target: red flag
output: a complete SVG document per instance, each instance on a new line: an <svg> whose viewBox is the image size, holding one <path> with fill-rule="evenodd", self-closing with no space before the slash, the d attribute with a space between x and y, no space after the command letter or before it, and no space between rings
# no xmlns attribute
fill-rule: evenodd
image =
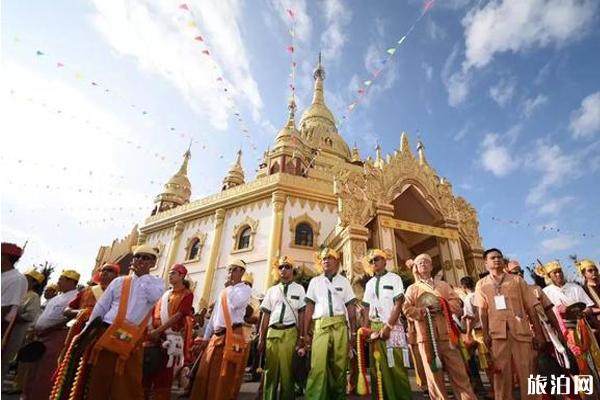
<svg viewBox="0 0 600 400"><path fill-rule="evenodd" d="M182 3L178 8L180 9L189 11L189 8L186 3Z"/></svg>
<svg viewBox="0 0 600 400"><path fill-rule="evenodd" d="M210 54L208 50L203 50L202 53L207 55L211 55Z"/></svg>
<svg viewBox="0 0 600 400"><path fill-rule="evenodd" d="M61 68L59 67L64 67L64 64L60 62L57 62L57 67L58 67Z"/></svg>
<svg viewBox="0 0 600 400"><path fill-rule="evenodd" d="M365 90L361 88L361 89L358 90L358 94L361 95L363 95L365 92Z"/></svg>
<svg viewBox="0 0 600 400"><path fill-rule="evenodd" d="M288 50L289 53L294 53L294 47L292 46L288 46L287 50Z"/></svg>
<svg viewBox="0 0 600 400"><path fill-rule="evenodd" d="M289 9L287 9L287 12L291 18L294 18L295 16L295 14L293 10Z"/></svg>
<svg viewBox="0 0 600 400"><path fill-rule="evenodd" d="M423 7L423 12L428 12L433 6L435 2L435 0L426 0Z"/></svg>
<svg viewBox="0 0 600 400"><path fill-rule="evenodd" d="M198 36L194 38L196 41L200 41L201 42L203 41L203 37L202 36Z"/></svg>

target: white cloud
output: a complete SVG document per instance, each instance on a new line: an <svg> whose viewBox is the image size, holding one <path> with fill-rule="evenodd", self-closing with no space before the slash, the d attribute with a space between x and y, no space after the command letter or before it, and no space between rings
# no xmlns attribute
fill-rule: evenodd
<svg viewBox="0 0 600 400"><path fill-rule="evenodd" d="M528 167L541 173L541 177L538 182L529 192L526 199L527 204L534 205L540 205L544 200L547 193L550 188L560 186L569 178L575 177L580 174L576 157L572 155L566 154L563 151L558 145L551 145L538 141L535 151L531 157L527 160L526 164Z"/></svg>
<svg viewBox="0 0 600 400"><path fill-rule="evenodd" d="M596 133L600 132L600 90L588 96L582 100L581 107L573 112L571 115L570 129L575 139L591 139Z"/></svg>
<svg viewBox="0 0 600 400"><path fill-rule="evenodd" d="M543 252L548 253L560 251L564 251L572 248L576 246L579 242L576 238L566 234L558 236L554 238L542 240L541 245Z"/></svg>
<svg viewBox="0 0 600 400"><path fill-rule="evenodd" d="M512 98L514 94L516 85L516 79L512 78L505 79L503 78L494 86L490 88L489 93L490 96L500 107L504 107Z"/></svg>
<svg viewBox="0 0 600 400"><path fill-rule="evenodd" d="M250 108L255 121L259 120L263 105L257 84L251 74L248 59L239 24L241 19L241 3L235 0L225 0L217 2L187 3L193 12L201 29L188 26L192 19L189 13L178 8L176 3L165 0L111 1L93 0L97 11L93 18L94 24L106 40L118 54L134 57L142 69L160 76L178 89L194 111L207 117L216 129L226 129L234 103L245 102ZM222 87L216 80L219 76L223 77L231 97L224 94ZM207 56L200 53L206 46L212 55ZM204 43L193 40L198 34L204 37ZM214 62L209 63L209 56Z"/></svg>
<svg viewBox="0 0 600 400"><path fill-rule="evenodd" d="M470 76L468 72L457 72L450 76L447 82L445 82L449 97L448 96L448 101L449 105L455 107L463 103L466 99L469 92L470 87L469 86Z"/></svg>
<svg viewBox="0 0 600 400"><path fill-rule="evenodd" d="M544 47L552 45L560 46L583 35L592 24L597 6L597 2L593 0L505 0L488 2L483 8L473 8L462 21L465 28L466 68L475 67L479 68L488 64L493 58L495 54L508 51L515 52L522 52L535 47Z"/></svg>
<svg viewBox="0 0 600 400"><path fill-rule="evenodd" d="M427 80L430 81L432 80L433 72L433 68L430 64L423 62L422 65L422 67L425 73Z"/></svg>
<svg viewBox="0 0 600 400"><path fill-rule="evenodd" d="M567 205L571 203L575 198L571 196L565 196L558 198L545 198L539 209L540 214L546 214L553 215L557 214Z"/></svg>
<svg viewBox="0 0 600 400"><path fill-rule="evenodd" d="M528 118L539 108L547 103L548 99L545 95L539 94L534 98L529 98L524 100L523 105L523 110L522 112L525 117Z"/></svg>
<svg viewBox="0 0 600 400"><path fill-rule="evenodd" d="M428 18L425 25L425 28L428 35L432 40L439 40L437 39L443 40L446 36L446 32L437 24L435 22L432 18Z"/></svg>
<svg viewBox="0 0 600 400"><path fill-rule="evenodd" d="M456 141L459 141L469 132L473 125L471 121L470 120L465 123L465 124L456 134L453 139Z"/></svg>
<svg viewBox="0 0 600 400"><path fill-rule="evenodd" d="M494 133L487 133L481 145L482 149L481 154L480 161L485 170L492 172L496 176L501 177L506 175L513 171L518 165L518 160L512 155L507 147L499 142L500 136Z"/></svg>
<svg viewBox="0 0 600 400"><path fill-rule="evenodd" d="M391 88L395 82L398 76L395 59L391 58L384 67L381 62L385 57L385 50L381 44L375 43L371 43L368 47L364 59L364 67L371 73L376 70L382 70L380 77L378 79L378 84L371 86L366 96L361 100L368 104L372 98L376 97L379 94Z"/></svg>
<svg viewBox="0 0 600 400"><path fill-rule="evenodd" d="M324 58L330 62L334 61L340 57L342 49L347 40L347 35L344 30L350 22L352 18L352 13L349 7L340 0L326 0L322 5L325 22L327 28L321 36L321 44Z"/></svg>

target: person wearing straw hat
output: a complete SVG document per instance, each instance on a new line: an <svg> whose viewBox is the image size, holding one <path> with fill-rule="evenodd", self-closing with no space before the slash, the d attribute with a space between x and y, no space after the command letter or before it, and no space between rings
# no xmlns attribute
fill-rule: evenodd
<svg viewBox="0 0 600 400"><path fill-rule="evenodd" d="M68 331L65 324L68 320L63 313L69 302L75 298L80 275L76 270L67 269L62 271L58 281L59 289L62 293L48 301L43 311L34 325L34 332L39 342L43 343L46 349L41 358L32 365L22 396L22 400L48 399L52 386L51 378L56 367L56 361L63 347Z"/></svg>
<svg viewBox="0 0 600 400"><path fill-rule="evenodd" d="M597 340L600 340L600 276L598 272L598 268L592 259L584 259L575 263L578 271L584 277L584 290L593 301L594 305L592 309L592 314L589 319L591 325L595 330Z"/></svg>
<svg viewBox="0 0 600 400"><path fill-rule="evenodd" d="M265 354L265 361L263 389L263 400L289 400L295 398L294 375L292 368L293 353L304 347L304 342L302 334L305 303L305 291L303 287L294 281L294 267L292 258L285 256L274 261L274 267L279 277L279 283L269 288L260 306L263 313L260 327L258 348L260 354Z"/></svg>
<svg viewBox="0 0 600 400"><path fill-rule="evenodd" d="M491 359L494 370L494 392L496 400L508 400L513 398L513 371L515 371L520 384L521 398L534 399L541 396L528 393L528 377L534 373L532 339L534 346L538 349L542 349L545 343L544 336L537 313L536 308L539 303L525 282L520 276L506 273L506 266L502 252L494 247L484 251L484 262L489 274L478 281L475 291L475 304L479 313L485 345L491 352ZM534 330L530 329L530 322Z"/></svg>
<svg viewBox="0 0 600 400"><path fill-rule="evenodd" d="M161 298L154 308L152 320L152 326L147 335L147 340L144 344L146 351L155 351L158 356L152 371L145 366L143 380L146 399L167 400L171 399L171 388L174 377L174 370L178 367L182 366L184 362L186 337L185 328L185 317L193 313L193 293L183 284L188 272L183 264L174 264L169 270L169 281L171 288L163 294Z"/></svg>
<svg viewBox="0 0 600 400"><path fill-rule="evenodd" d="M372 398L379 399L411 399L411 390L403 359L402 347L407 346L404 328L399 320L404 300L404 287L400 276L386 269L388 254L380 249L370 249L367 254L368 267L366 269L373 277L367 282L363 299L363 303L369 322L365 321L364 327L372 331L370 338L370 362L371 388ZM392 343L394 338L399 338L401 343ZM375 356L378 351L381 360L376 360Z"/></svg>
<svg viewBox="0 0 600 400"><path fill-rule="evenodd" d="M242 260L234 260L229 263L226 286L216 300L211 318L207 325L204 336L204 340L200 346L201 349L206 349L202 353L198 370L195 377L190 396L194 400L231 400L236 399L241 387L248 348L243 329L244 316L252 294L252 288L241 280L246 270L246 263Z"/></svg>
<svg viewBox="0 0 600 400"><path fill-rule="evenodd" d="M556 261L551 261L542 266L538 266L535 270L537 275L543 277L546 281L547 285L543 290L560 314L564 314L568 306L577 303L584 303L586 307L584 313L589 314L592 312L591 308L595 304L589 297L581 286L575 283L567 282L564 276L560 262Z"/></svg>
<svg viewBox="0 0 600 400"><path fill-rule="evenodd" d="M325 248L316 254L316 268L322 270L322 274L315 277L310 281L305 299L306 301L304 335L307 346L311 348L311 363L306 388L306 399L346 399L348 361L350 350L355 342L356 336L356 322L355 305L356 299L349 280L339 273L340 256L334 249ZM314 327L313 336L309 333L314 321ZM347 335L350 328L351 335Z"/></svg>
<svg viewBox="0 0 600 400"><path fill-rule="evenodd" d="M431 258L426 252L415 257L414 262L418 279L407 288L403 310L407 318L414 322L416 338L426 376L429 396L433 399L449 399L444 383L444 370L448 374L452 388L458 399L463 400L475 400L476 397L471 386L468 374L458 346L460 332L452 319L452 314L462 315L462 308L458 296L449 284L443 281L434 280L431 275L433 267Z"/></svg>
<svg viewBox="0 0 600 400"><path fill-rule="evenodd" d="M46 281L45 275L35 269L33 269L25 273L28 284L28 290L22 300L17 312L15 320L10 337L2 351L2 380L3 382L10 363L13 361L26 336L27 332L41 312L40 301L40 295L43 290L43 286Z"/></svg>
<svg viewBox="0 0 600 400"><path fill-rule="evenodd" d="M59 294L59 288L57 283L51 282L52 283L48 283L43 293L43 298L47 301L55 297ZM46 305L42 305L42 309L44 309Z"/></svg>

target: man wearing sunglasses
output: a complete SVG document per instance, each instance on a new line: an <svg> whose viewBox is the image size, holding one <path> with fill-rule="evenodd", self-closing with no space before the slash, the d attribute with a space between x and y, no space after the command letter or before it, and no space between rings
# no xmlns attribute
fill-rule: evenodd
<svg viewBox="0 0 600 400"><path fill-rule="evenodd" d="M207 325L204 336L204 340L200 346L201 350L205 349L202 354L198 370L195 377L190 398L196 400L204 400L237 398L243 378L244 369L241 365L236 369L228 367L222 369L227 335L238 338L243 337L243 326L244 318L252 293L252 288L244 283L242 279L246 270L246 263L242 260L235 260L229 263L227 271L226 287L216 299L212 316ZM226 313L231 320L232 332L227 332ZM224 310L223 297L226 297L227 311ZM247 345L242 351L247 352ZM245 360L245 354L240 359Z"/></svg>
<svg viewBox="0 0 600 400"><path fill-rule="evenodd" d="M165 282L160 278L149 274L150 269L155 266L159 252L157 248L147 245L141 245L134 249L130 270L133 274L116 278L109 284L104 293L96 303L90 317L90 323L99 317L102 322L98 341L90 344L95 347L101 342L107 329L116 322L121 302L125 301L127 305L124 324L141 328L148 325L151 310L162 295L165 289ZM89 388L86 399L97 400L143 399L142 377L143 373L143 356L142 337L132 337L131 341L136 343L127 360L121 360L117 354L106 349L99 349L89 376ZM127 278L130 283L130 293L123 293L123 287ZM120 362L125 362L124 368L118 368ZM89 361L83 359L81 363ZM73 384L74 388L79 385Z"/></svg>
<svg viewBox="0 0 600 400"><path fill-rule="evenodd" d="M379 362L383 393L381 393L383 399L411 399L411 390L407 374L403 361L402 347L397 347L400 343L394 343L390 338L392 331L403 333L404 328L399 320L404 300L404 288L400 276L392 272L387 271L386 267L388 255L382 249L371 249L367 255L367 261L373 276L367 283L363 299L363 303L368 320L364 322L364 326L370 328L372 332L370 346L370 360L371 390L373 394L378 393L378 384L375 355L375 347L386 361ZM403 346L406 346L406 339L404 338Z"/></svg>
<svg viewBox="0 0 600 400"><path fill-rule="evenodd" d="M293 281L294 275L293 261L288 257L280 257L274 264L275 272L279 277L280 283L269 288L261 305L263 316L261 322L259 338L259 353L265 353L264 386L263 400L275 400L279 398L283 400L295 399L294 380L294 373L292 369L292 361L294 352L305 347L302 334L305 303L305 289L300 285ZM280 387L280 396L278 396L278 387Z"/></svg>

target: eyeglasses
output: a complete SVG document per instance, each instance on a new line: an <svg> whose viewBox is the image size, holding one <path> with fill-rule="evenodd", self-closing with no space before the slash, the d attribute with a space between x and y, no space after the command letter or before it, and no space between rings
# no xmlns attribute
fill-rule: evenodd
<svg viewBox="0 0 600 400"><path fill-rule="evenodd" d="M379 257L372 258L374 259L369 260L369 264L373 264L378 261L382 260L384 258L377 256Z"/></svg>
<svg viewBox="0 0 600 400"><path fill-rule="evenodd" d="M241 267L236 266L228 268L228 272L234 272L239 269L242 270L244 270Z"/></svg>
<svg viewBox="0 0 600 400"><path fill-rule="evenodd" d="M284 264L282 265L281 265L277 268L280 270L290 269L291 271L292 267L292 266L288 264Z"/></svg>
<svg viewBox="0 0 600 400"><path fill-rule="evenodd" d="M584 271L591 273L594 272L596 272L597 274L598 270L597 268L589 268Z"/></svg>
<svg viewBox="0 0 600 400"><path fill-rule="evenodd" d="M510 271L511 274L518 275L523 275L524 273L524 271L520 269L516 270L514 270Z"/></svg>
<svg viewBox="0 0 600 400"><path fill-rule="evenodd" d="M142 261L146 261L153 260L154 258L153 256L144 254L136 254L132 257L135 259L141 259Z"/></svg>

